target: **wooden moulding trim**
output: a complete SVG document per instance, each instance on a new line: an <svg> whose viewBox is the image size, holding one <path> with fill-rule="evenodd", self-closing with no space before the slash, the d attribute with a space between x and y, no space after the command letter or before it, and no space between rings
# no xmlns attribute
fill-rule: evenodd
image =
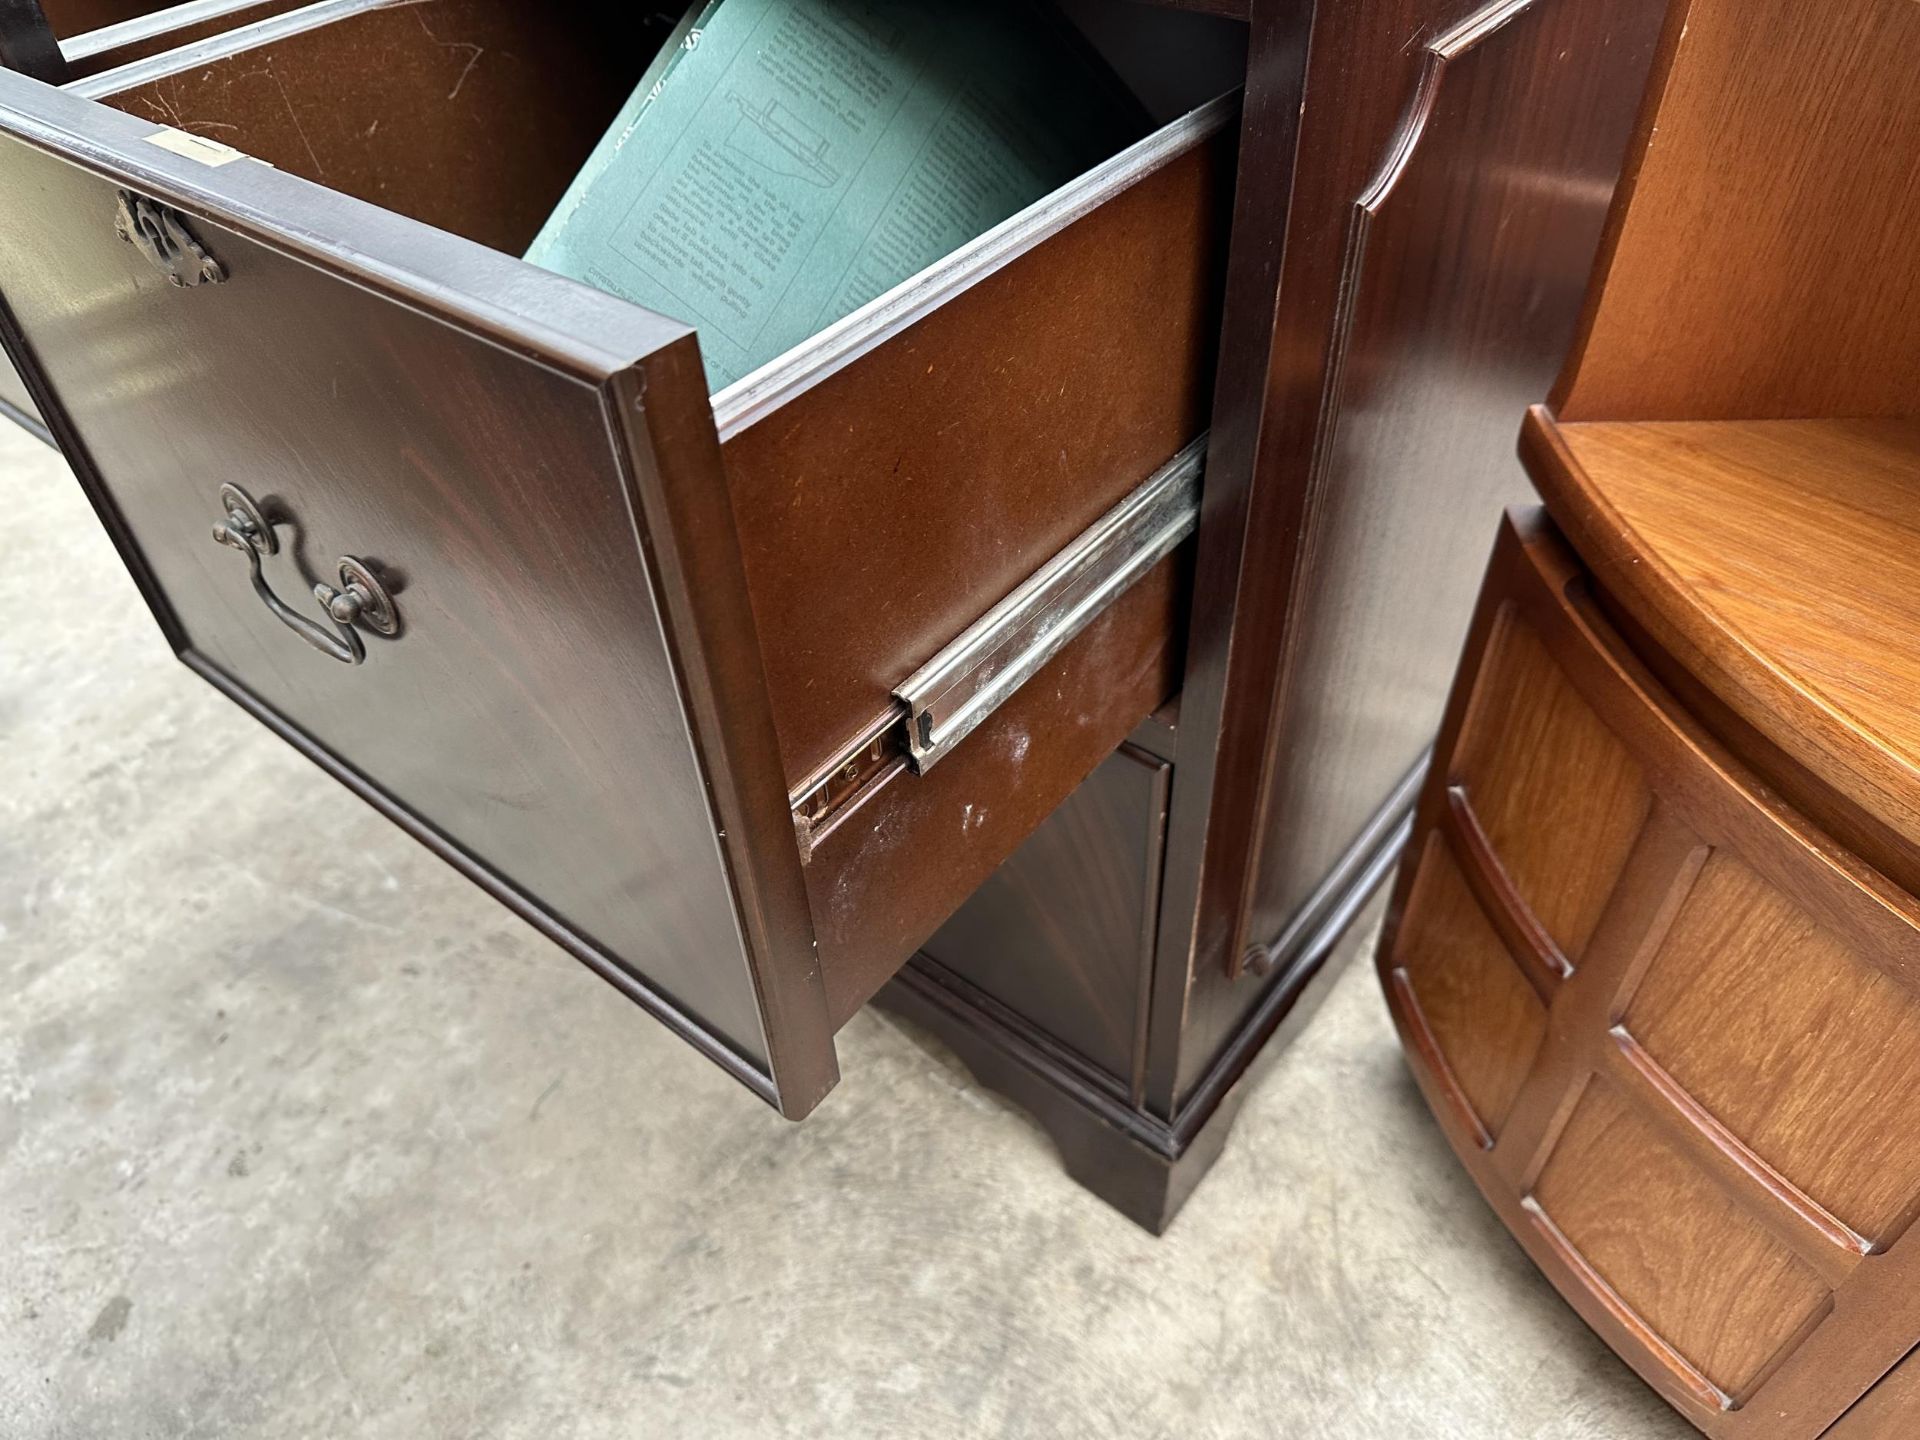
<svg viewBox="0 0 1920 1440"><path fill-rule="evenodd" d="M1790 757L1879 822L1901 831L1900 814L1920 807L1920 773L1849 716L1796 682L1742 636L1702 610L1658 552L1643 547L1636 532L1594 483L1567 444L1550 409L1536 404L1527 411L1520 442L1521 457L1553 520L1607 592L1655 642L1669 651L1716 699Z"/></svg>
<svg viewBox="0 0 1920 1440"><path fill-rule="evenodd" d="M892 981L974 1031L999 1050L1117 1130L1170 1162L1177 1159L1184 1148L1168 1125L1127 1105L1120 1083L1002 1003L922 951Z"/></svg>
<svg viewBox="0 0 1920 1440"><path fill-rule="evenodd" d="M1249 954L1257 950L1263 958L1265 975L1289 968L1310 937L1319 933L1328 914L1344 903L1357 877L1367 868L1395 830L1414 811L1433 757L1430 746L1407 772L1299 910L1273 940L1235 953L1229 979L1238 979L1246 967Z"/></svg>
<svg viewBox="0 0 1920 1440"><path fill-rule="evenodd" d="M1459 1084L1425 1017L1404 966L1396 966L1391 972L1392 998L1396 1003L1406 1036L1462 1130L1484 1151L1491 1151L1495 1140Z"/></svg>
<svg viewBox="0 0 1920 1440"><path fill-rule="evenodd" d="M1715 1176L1742 1206L1762 1219L1831 1285L1838 1286L1874 1246L1765 1161L1700 1103L1620 1024L1609 1031L1614 1043L1606 1059L1609 1076L1676 1143L1689 1152L1697 1165Z"/></svg>
<svg viewBox="0 0 1920 1440"><path fill-rule="evenodd" d="M1708 1409L1722 1412L1736 1408L1734 1398L1721 1389L1654 1330L1575 1247L1531 1194L1519 1202L1555 1261L1570 1273L1571 1279L1604 1308L1627 1335L1668 1372L1672 1380L1695 1401Z"/></svg>
<svg viewBox="0 0 1920 1440"><path fill-rule="evenodd" d="M1464 785L1454 784L1447 788L1447 805L1441 816L1441 828L1475 895L1520 970L1545 1006L1552 1005L1562 983L1573 974L1573 968L1517 889L1480 822Z"/></svg>
<svg viewBox="0 0 1920 1440"><path fill-rule="evenodd" d="M182 649L178 658L285 742L546 937L580 961L678 1037L770 1105L780 1108L780 1097L770 1075L727 1046L665 994L626 969L589 938L576 931L433 826L418 817L363 774L263 703L210 661L191 649Z"/></svg>
<svg viewBox="0 0 1920 1440"><path fill-rule="evenodd" d="M1370 823L1353 851L1336 866L1336 875L1352 876L1331 908L1323 912L1314 929L1284 963L1285 967L1255 1010L1213 1062L1175 1115L1173 1126L1184 1144L1201 1129L1321 968L1351 924L1397 867L1412 834L1415 819L1409 807L1392 823L1382 839L1378 826ZM1356 876L1349 863L1356 853L1367 858Z"/></svg>
<svg viewBox="0 0 1920 1440"><path fill-rule="evenodd" d="M1284 614L1294 616L1303 613L1307 588L1315 572L1317 529L1307 521L1322 507L1340 449L1341 430L1348 418L1345 401L1348 359L1361 310L1371 228L1412 163L1428 131L1451 66L1535 5L1539 0L1489 0L1428 42L1408 109L1393 132L1371 176L1348 210L1347 234L1328 342L1318 415L1309 452L1304 492L1296 514L1302 517ZM1240 823L1247 861L1241 866L1226 954L1229 978L1237 978L1268 837L1274 830L1269 814L1283 751L1284 724L1274 723L1258 758L1252 812ZM1269 683L1263 715L1285 716L1303 641L1298 624L1289 623Z"/></svg>
<svg viewBox="0 0 1920 1440"><path fill-rule="evenodd" d="M1147 826L1142 871L1149 879L1137 942L1137 981L1135 993L1135 1019L1128 1098L1134 1110L1145 1111L1151 1036L1151 1011L1155 958L1165 866L1166 841L1173 762L1128 741L1119 750L1154 773L1151 785L1153 823Z"/></svg>
<svg viewBox="0 0 1920 1440"><path fill-rule="evenodd" d="M1281 978L1214 1063L1171 1123L1128 1104L1125 1087L1015 1012L921 952L892 981L925 1002L953 1015L1000 1051L1129 1138L1168 1162L1179 1161L1353 922L1397 864L1413 826L1410 815L1394 829Z"/></svg>

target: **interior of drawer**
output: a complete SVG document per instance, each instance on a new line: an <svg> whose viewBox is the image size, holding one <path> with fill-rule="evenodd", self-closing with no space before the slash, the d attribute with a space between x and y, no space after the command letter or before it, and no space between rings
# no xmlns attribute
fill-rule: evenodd
<svg viewBox="0 0 1920 1440"><path fill-rule="evenodd" d="M893 687L1204 429L1232 181L1231 105L1205 106L1244 79L1244 26L1191 12L1111 0L1067 0L1062 9L1143 101L1135 146L999 228L1019 232L1008 244L966 247L920 276L719 394L716 408L787 771L797 790L887 713ZM515 0L324 0L319 4L95 78L89 92L128 112L230 144L279 168L514 254L524 251L679 17L678 6L598 0L535 7Z"/></svg>
<svg viewBox="0 0 1920 1440"><path fill-rule="evenodd" d="M326 0L96 77L81 88L119 109L233 146L282 170L499 249L523 252L631 91L672 24L663 7L606 0L535 6L511 0Z"/></svg>
<svg viewBox="0 0 1920 1440"><path fill-rule="evenodd" d="M43 0L43 9L57 38L71 79L87 77L302 7L308 0L163 0Z"/></svg>
<svg viewBox="0 0 1920 1440"><path fill-rule="evenodd" d="M136 18L145 17L170 7L174 0L41 0L42 8L49 24L57 36L64 38Z"/></svg>
<svg viewBox="0 0 1920 1440"><path fill-rule="evenodd" d="M93 78L82 91L137 115L230 144L281 169L499 249L523 253L683 13L680 4L599 0L530 5L521 0L324 0ZM1217 18L1113 0L1066 0L1062 8L1123 77L1155 120L1165 120L1236 87L1244 76L1244 27ZM116 8L111 0L67 0L75 10Z"/></svg>

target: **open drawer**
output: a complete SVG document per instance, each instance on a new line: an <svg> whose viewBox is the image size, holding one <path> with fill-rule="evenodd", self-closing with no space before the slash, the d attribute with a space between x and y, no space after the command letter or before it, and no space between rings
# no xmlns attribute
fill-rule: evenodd
<svg viewBox="0 0 1920 1440"><path fill-rule="evenodd" d="M1185 555L1210 392L1234 124L1230 99L1201 106L715 397L688 327L515 260L645 62L639 9L494 0L333 0L86 82L91 98L0 74L1 335L176 650L189 665L791 1117L807 1113L838 1077L831 1035L1176 684ZM1199 18L1115 4L1164 24Z"/></svg>

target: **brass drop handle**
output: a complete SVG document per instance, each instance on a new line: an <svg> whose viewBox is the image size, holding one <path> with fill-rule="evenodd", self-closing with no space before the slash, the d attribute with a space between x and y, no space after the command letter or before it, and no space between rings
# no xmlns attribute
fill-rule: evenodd
<svg viewBox="0 0 1920 1440"><path fill-rule="evenodd" d="M314 592L332 626L324 625L295 611L275 594L263 574L262 557L278 553L279 545L272 526L252 497L238 485L223 484L219 492L226 519L212 527L215 541L246 554L252 587L268 610L312 648L343 663L357 665L365 661L364 643L356 627L361 626L388 637L399 634L399 619L389 591L363 561L348 555L338 561L339 587L316 583Z"/></svg>

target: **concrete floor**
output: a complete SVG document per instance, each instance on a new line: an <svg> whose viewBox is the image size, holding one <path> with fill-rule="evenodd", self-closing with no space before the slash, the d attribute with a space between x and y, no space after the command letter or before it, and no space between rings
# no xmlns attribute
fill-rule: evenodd
<svg viewBox="0 0 1920 1440"><path fill-rule="evenodd" d="M1366 968L1352 967L1303 1041L1266 1069L1222 1161L1167 1237L1155 1242L1069 1183L1041 1135L913 1035L869 1012L841 1036L842 1087L806 1125L784 1123L173 663L65 467L38 444L0 427L0 995L0 1437L642 1436L1400 1437L1683 1437L1692 1433L1585 1331L1490 1217L1420 1106Z"/></svg>

